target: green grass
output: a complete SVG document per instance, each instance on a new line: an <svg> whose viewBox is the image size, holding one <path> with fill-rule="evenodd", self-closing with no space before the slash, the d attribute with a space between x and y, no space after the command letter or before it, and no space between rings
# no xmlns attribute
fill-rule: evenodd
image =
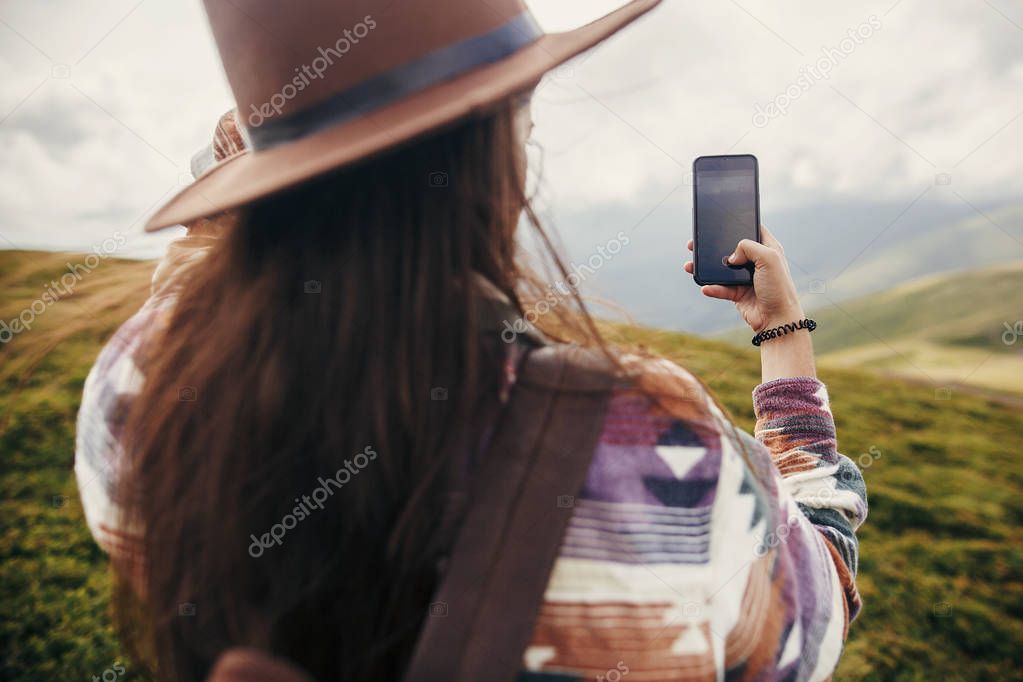
<svg viewBox="0 0 1023 682"><path fill-rule="evenodd" d="M92 540L85 525L72 472L75 418L85 377L104 340L144 301L153 264L106 260L82 278L71 295L56 302L36 317L34 326L0 347L0 563L0 592L5 611L0 627L0 679L13 681L91 679L125 658L111 628L108 610L110 586L105 557ZM48 283L66 273L66 263L83 263L82 255L0 251L0 319L9 322L41 295ZM132 679L130 671L121 680Z"/></svg>
<svg viewBox="0 0 1023 682"><path fill-rule="evenodd" d="M932 388L851 369L825 368L821 377L829 384L842 451L856 460L862 455L870 495L870 516L861 531L860 585L866 608L854 624L836 680L1020 680L1023 647L1023 415L1017 406L954 389L942 400ZM0 585L5 611L0 630L0 680L89 679L126 658L111 629L108 604L110 586L105 558L92 542L82 516L72 472L75 415L84 378L103 341L145 298L152 264L108 260L85 277L71 297L57 302L37 318L35 327L0 347L0 519ZM641 344L690 368L710 385L744 428L753 427L749 393L758 380L758 360L751 350L657 330L615 328L612 335L619 341ZM41 294L43 285L81 256L0 251L0 319L10 320ZM53 497L67 496L65 505L53 505Z"/></svg>

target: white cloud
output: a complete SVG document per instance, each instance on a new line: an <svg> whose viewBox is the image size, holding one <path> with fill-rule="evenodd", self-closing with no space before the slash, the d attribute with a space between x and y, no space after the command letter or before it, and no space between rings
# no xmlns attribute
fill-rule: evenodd
<svg viewBox="0 0 1023 682"><path fill-rule="evenodd" d="M1020 29L1023 13L1003 0L994 3L1012 22L985 3L930 3L913 0L871 6L832 0L805 7L751 0L696 4L667 0L651 17L546 80L535 100L536 138L544 149L544 196L552 214L565 214L610 203L631 206L640 217L673 187L683 182L693 156L746 150L761 157L765 203L779 209L827 199L909 201L940 172L952 173L954 189L976 202L998 202L1020 196L1023 185L1019 156L1005 151L1023 147L1023 67ZM52 3L12 0L0 7L0 106L0 143L5 152L0 174L0 234L18 244L74 249L126 228L174 184L231 100L199 3L64 0ZM784 91L825 46L835 46L873 13L882 27L791 105L789 113L758 129L751 121L755 106ZM611 0L536 0L532 4L546 29L561 29L583 23L622 3ZM167 237L132 236L129 250L158 253ZM67 79L55 78L54 66L67 65Z"/></svg>
<svg viewBox="0 0 1023 682"><path fill-rule="evenodd" d="M733 3L666 3L638 27L603 47L575 68L571 78L549 79L558 86L558 99L540 94L535 114L541 140L556 148L563 139L573 140L567 151L548 160L546 175L566 203L592 202L631 194L639 187L668 186L677 182L678 164L662 163L671 156L685 166L698 154L732 151L750 151L761 158L765 191L779 207L829 196L876 199L911 198L939 172L952 172L961 191L977 199L997 200L1018 196L1023 185L1019 161L1000 150L1023 147L1023 117L997 132L1023 111L1023 52L1018 29L983 3L952 6L905 0L884 17L885 7L864 8L862 4L827 2L808 10L764 2ZM873 14L881 27L834 67L828 80L820 80L791 104L789 112L759 129L751 123L755 105L768 102L794 82L803 67L815 63L824 47L836 47Z"/></svg>

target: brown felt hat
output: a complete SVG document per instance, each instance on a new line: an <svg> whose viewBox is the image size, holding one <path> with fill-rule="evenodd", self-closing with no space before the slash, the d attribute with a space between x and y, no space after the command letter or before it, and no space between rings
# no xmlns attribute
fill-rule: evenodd
<svg viewBox="0 0 1023 682"><path fill-rule="evenodd" d="M561 33L543 33L521 0L307 0L298 4L276 0L203 0L235 101L248 150L213 166L149 218L146 231L153 231L230 209L394 147L463 118L488 111L495 103L530 88L549 70L592 47L656 6L661 0L637 0L581 28Z"/></svg>

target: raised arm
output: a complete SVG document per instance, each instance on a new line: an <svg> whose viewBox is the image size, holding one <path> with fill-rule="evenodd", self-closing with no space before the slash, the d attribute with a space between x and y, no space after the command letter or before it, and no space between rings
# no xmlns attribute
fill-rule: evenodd
<svg viewBox="0 0 1023 682"><path fill-rule="evenodd" d="M771 603L768 607L783 624L778 639L760 637L764 659L772 660L776 674L794 675L793 680L826 678L837 662L849 623L862 608L855 582L858 548L855 532L867 514L866 490L860 470L837 450L835 427L825 386L817 380L810 332L802 328L761 343L762 384L753 392L756 421L755 440L742 436L755 461L771 460L761 473L764 483L768 523L759 552L771 564ZM753 287L704 286L704 295L732 301L754 332L794 323L805 318L781 246L766 228L762 228L763 243L742 240L729 260L735 264L754 263Z"/></svg>

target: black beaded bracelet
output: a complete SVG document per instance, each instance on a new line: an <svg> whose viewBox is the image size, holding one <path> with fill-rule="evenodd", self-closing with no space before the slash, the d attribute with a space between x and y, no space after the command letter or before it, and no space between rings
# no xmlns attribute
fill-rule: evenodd
<svg viewBox="0 0 1023 682"><path fill-rule="evenodd" d="M806 318L796 322L787 324L777 327L759 332L752 339L752 344L758 347L766 340L772 339L801 329L805 329L809 332L814 331L817 326L816 321Z"/></svg>

